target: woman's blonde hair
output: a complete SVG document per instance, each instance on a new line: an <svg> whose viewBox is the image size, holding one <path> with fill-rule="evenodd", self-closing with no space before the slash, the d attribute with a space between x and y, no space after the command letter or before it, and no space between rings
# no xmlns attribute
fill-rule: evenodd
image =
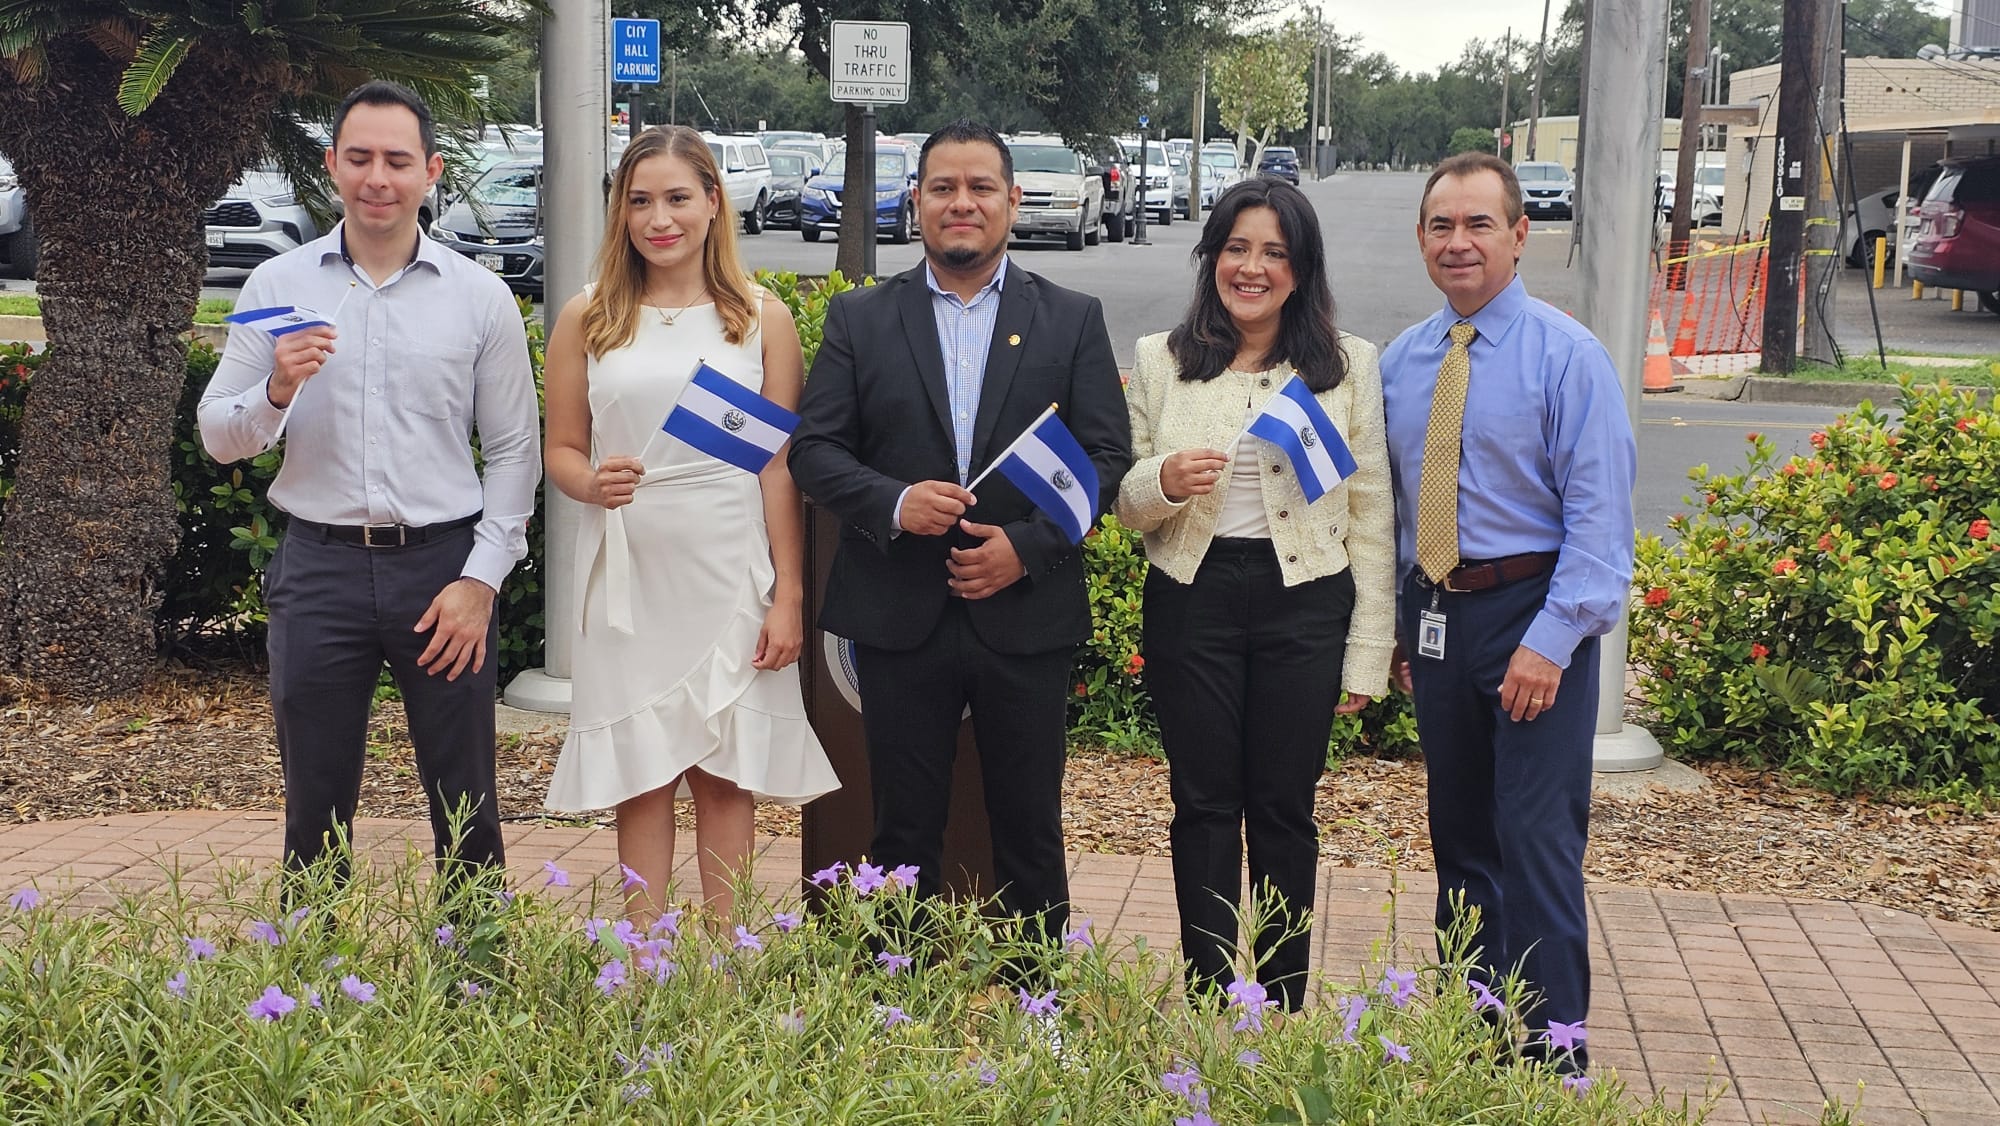
<svg viewBox="0 0 2000 1126"><path fill-rule="evenodd" d="M693 169L705 192L717 203L717 212L708 229L702 255L703 274L730 343L741 344L759 324L753 288L740 262L736 240L736 217L721 183L721 176L707 141L696 131L683 125L652 126L633 139L619 162L609 194L604 234L595 263L596 282L584 310L583 326L587 353L599 357L634 340L646 279L646 261L633 245L627 227L631 182L639 163L662 154L681 158Z"/></svg>

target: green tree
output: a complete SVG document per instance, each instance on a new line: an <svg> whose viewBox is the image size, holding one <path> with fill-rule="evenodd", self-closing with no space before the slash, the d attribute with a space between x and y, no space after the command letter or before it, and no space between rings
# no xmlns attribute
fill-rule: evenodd
<svg viewBox="0 0 2000 1126"><path fill-rule="evenodd" d="M1459 153L1482 151L1491 152L1495 147L1495 142L1491 128L1459 127L1452 132L1447 145L1447 155L1455 155Z"/></svg>
<svg viewBox="0 0 2000 1126"><path fill-rule="evenodd" d="M168 466L174 413L185 377L185 342L206 263L202 213L261 153L271 153L309 195L327 196L320 146L304 125L327 120L344 90L371 76L399 79L423 92L444 119L477 122L484 116L470 92L472 75L504 56L518 7L461 0L0 0L0 142L23 182L41 239L40 295L52 356L39 372L22 421L17 486L5 505L5 547L0 549L0 662L57 690L84 695L117 693L139 685L154 655L153 614L161 596L157 580L179 536Z"/></svg>
<svg viewBox="0 0 2000 1126"><path fill-rule="evenodd" d="M1275 30L1243 38L1214 62L1210 89L1222 122L1236 134L1236 154L1240 166L1253 167L1275 130L1299 128L1308 122L1306 73L1311 61L1313 27L1294 22ZM1254 149L1247 153L1244 148L1254 133Z"/></svg>

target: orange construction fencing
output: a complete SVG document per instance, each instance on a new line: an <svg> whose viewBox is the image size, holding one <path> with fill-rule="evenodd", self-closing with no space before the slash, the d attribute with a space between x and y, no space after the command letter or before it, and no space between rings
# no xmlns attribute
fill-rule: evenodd
<svg viewBox="0 0 2000 1126"><path fill-rule="evenodd" d="M1743 238L1735 241L1698 240L1691 253L1686 242L1669 243L1667 256L1653 275L1650 306L1673 331L1670 354L1675 357L1760 351L1765 291L1768 279L1768 240Z"/></svg>

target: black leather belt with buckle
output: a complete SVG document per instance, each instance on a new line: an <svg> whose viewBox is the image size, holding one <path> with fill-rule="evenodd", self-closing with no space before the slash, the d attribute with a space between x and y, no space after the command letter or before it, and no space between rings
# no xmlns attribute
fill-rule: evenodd
<svg viewBox="0 0 2000 1126"><path fill-rule="evenodd" d="M324 542L336 542L371 548L393 548L419 545L440 538L446 534L475 524L483 517L480 512L457 520L422 526L395 524L334 525L293 517L290 521L290 529L306 532Z"/></svg>
<svg viewBox="0 0 2000 1126"><path fill-rule="evenodd" d="M1545 573L1554 568L1559 552L1530 552L1485 561L1465 561L1446 575L1439 587L1450 592L1467 593L1487 590Z"/></svg>

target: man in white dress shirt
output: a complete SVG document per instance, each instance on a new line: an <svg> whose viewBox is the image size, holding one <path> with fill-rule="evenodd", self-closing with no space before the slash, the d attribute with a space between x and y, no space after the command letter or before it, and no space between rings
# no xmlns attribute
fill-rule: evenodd
<svg viewBox="0 0 2000 1126"><path fill-rule="evenodd" d="M334 831L347 832L358 804L371 699L385 660L401 692L430 809L441 870L452 879L504 861L495 791L496 592L525 548L540 472L538 406L522 323L510 293L496 276L423 236L418 209L442 171L429 108L413 90L377 80L350 92L334 119L333 147L325 157L346 215L330 234L259 266L243 286L239 308L306 307L336 324L273 336L244 325L235 329L199 408L200 433L208 454L224 463L255 457L284 439L286 452L269 497L291 520L265 575L272 701L286 793L285 862L299 870L333 848ZM482 442L483 481L469 445L475 426Z"/></svg>

